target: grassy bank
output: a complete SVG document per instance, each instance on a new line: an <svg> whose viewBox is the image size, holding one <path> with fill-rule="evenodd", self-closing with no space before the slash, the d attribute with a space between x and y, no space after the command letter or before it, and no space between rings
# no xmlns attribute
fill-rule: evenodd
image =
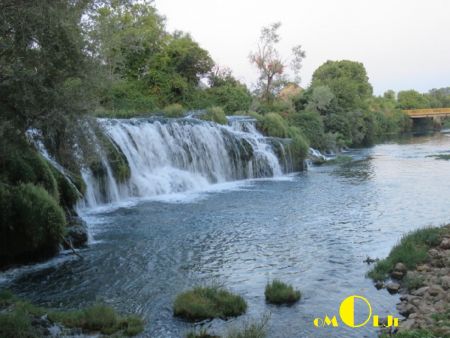
<svg viewBox="0 0 450 338"><path fill-rule="evenodd" d="M377 281L383 281L388 278L393 278L386 286L389 292L400 290L403 293L397 306L397 311L406 318L400 323L399 332L394 336L401 338L427 338L450 337L450 308L448 304L450 293L450 225L439 227L430 227L417 230L405 235L385 259L378 261L374 267L367 275ZM384 333L381 337L389 337L390 335Z"/></svg>
<svg viewBox="0 0 450 338"><path fill-rule="evenodd" d="M61 327L70 335L70 329L80 329L84 333L99 333L107 335L126 336L133 336L142 332L144 328L144 323L140 317L134 315L128 316L124 316L120 315L112 308L102 304L95 304L84 309L68 311L59 311L36 306L28 302L19 299L9 292L5 290L0 290L0 337L5 338L18 338L22 337L33 338L38 338L47 335L47 327L56 324Z"/></svg>
<svg viewBox="0 0 450 338"><path fill-rule="evenodd" d="M409 269L414 269L417 265L425 262L428 258L427 252L432 247L438 245L442 235L449 232L448 227L430 227L417 230L404 235L398 244L394 246L387 258L381 260L376 263L372 270L368 271L368 277L372 278L373 280L380 281L387 279L397 263L402 263Z"/></svg>

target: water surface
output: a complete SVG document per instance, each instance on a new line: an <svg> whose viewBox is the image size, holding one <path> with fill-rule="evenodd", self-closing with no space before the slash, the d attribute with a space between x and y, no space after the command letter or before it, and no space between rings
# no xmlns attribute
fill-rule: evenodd
<svg viewBox="0 0 450 338"><path fill-rule="evenodd" d="M218 334L270 311L269 337L376 337L376 330L367 326L361 329L315 329L311 322L318 316L338 314L339 303L346 297L353 294L363 295L371 301L375 313L384 316L394 312L398 296L390 296L385 290L377 291L365 276L369 267L363 261L367 256L384 258L403 233L428 225L439 225L450 221L450 162L426 156L450 150L450 136L440 135L418 137L399 143L385 144L349 153L355 158L351 163L311 168L308 172L293 175L283 180L255 180L221 191L215 191L193 196L179 195L175 198L149 201L107 212L90 214L88 218L93 243L82 252L84 259L72 258L15 273L3 274L3 283L19 295L42 305L61 307L79 307L100 299L112 305L122 312L137 312L146 319L145 337L180 337L193 326L173 317L171 306L177 293L200 283L217 282L244 296L249 305L248 313L238 319L227 321L218 320L205 324ZM303 296L299 303L290 307L277 307L264 304L264 289L266 281L277 277L300 288Z"/></svg>

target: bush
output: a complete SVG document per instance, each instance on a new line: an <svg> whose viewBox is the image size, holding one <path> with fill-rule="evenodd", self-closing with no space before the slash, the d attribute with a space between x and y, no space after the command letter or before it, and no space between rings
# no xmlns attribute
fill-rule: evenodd
<svg viewBox="0 0 450 338"><path fill-rule="evenodd" d="M224 111L228 114L237 111L241 110L245 111L249 109L252 99L251 95L246 87L242 85L235 86L226 84L222 86L209 88L205 91L205 95L207 95L210 103L211 104L223 107Z"/></svg>
<svg viewBox="0 0 450 338"><path fill-rule="evenodd" d="M32 256L39 254L47 255L56 251L63 235L66 223L65 215L63 211L56 201L44 188L28 183L13 187L4 185L0 185L0 210L1 214L0 235L1 240L0 255L0 260L6 260L20 256Z"/></svg>
<svg viewBox="0 0 450 338"><path fill-rule="evenodd" d="M288 126L286 122L280 114L274 113L268 113L262 116L258 115L259 119L257 125L260 130L267 136L284 138L289 137L289 130Z"/></svg>
<svg viewBox="0 0 450 338"><path fill-rule="evenodd" d="M163 109L165 116L173 118L182 117L186 111L181 104L180 104L174 103L176 104L171 104L167 106Z"/></svg>
<svg viewBox="0 0 450 338"><path fill-rule="evenodd" d="M374 280L384 280L388 278L389 274L397 263L404 263L408 269L414 269L417 265L425 262L428 257L427 253L430 248L438 245L444 228L429 227L411 232L402 237L401 241L395 246L393 248L387 258L384 259L377 262L372 270L368 272L368 276Z"/></svg>
<svg viewBox="0 0 450 338"><path fill-rule="evenodd" d="M175 316L179 316L192 321L196 321L205 319L234 317L246 313L247 305L244 299L240 295L235 295L228 291L219 287L197 287L189 291L187 291L177 296L173 306L173 311Z"/></svg>
<svg viewBox="0 0 450 338"><path fill-rule="evenodd" d="M9 184L16 185L23 183L32 183L43 187L56 199L58 199L58 190L57 183L52 171L51 167L48 163L25 139L23 134L17 135L6 134L3 139L0 139L0 180Z"/></svg>
<svg viewBox="0 0 450 338"><path fill-rule="evenodd" d="M265 297L267 302L274 304L292 304L300 300L301 296L300 291L294 289L292 285L289 285L279 280L276 279L271 282L267 284L265 290Z"/></svg>
<svg viewBox="0 0 450 338"><path fill-rule="evenodd" d="M312 147L322 150L326 150L328 147L325 136L324 130L324 126L322 118L317 112L313 112L303 111L304 112L295 113L290 115L289 119L292 125L298 127L309 141Z"/></svg>
<svg viewBox="0 0 450 338"><path fill-rule="evenodd" d="M211 107L206 110L205 114L201 115L200 118L201 119L206 121L210 121L225 125L228 123L226 116L222 108L220 107Z"/></svg>

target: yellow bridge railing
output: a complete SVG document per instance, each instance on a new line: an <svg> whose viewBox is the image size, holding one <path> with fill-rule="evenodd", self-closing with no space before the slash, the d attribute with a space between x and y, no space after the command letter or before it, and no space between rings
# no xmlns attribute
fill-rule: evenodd
<svg viewBox="0 0 450 338"><path fill-rule="evenodd" d="M431 117L443 117L450 116L450 108L433 108L431 109L422 109L404 110L404 112L412 118Z"/></svg>

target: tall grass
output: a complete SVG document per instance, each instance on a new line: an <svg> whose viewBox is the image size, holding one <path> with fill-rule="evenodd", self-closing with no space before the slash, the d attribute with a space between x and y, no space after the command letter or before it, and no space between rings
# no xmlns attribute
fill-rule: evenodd
<svg viewBox="0 0 450 338"><path fill-rule="evenodd" d="M406 265L407 269L414 269L417 265L425 262L428 256L427 253L430 248L438 245L442 234L445 228L440 227L428 227L426 228L417 230L409 233L402 237L402 238L398 244L394 246L389 255L385 259L378 261L372 270L368 272L368 276L374 280L386 280L396 264L400 262Z"/></svg>
<svg viewBox="0 0 450 338"><path fill-rule="evenodd" d="M212 286L210 287L195 287L194 289L184 292L177 296L173 306L173 311L175 316L179 316L192 321L196 321L205 319L234 317L246 313L247 305L244 299L240 296L232 293L218 286Z"/></svg>

